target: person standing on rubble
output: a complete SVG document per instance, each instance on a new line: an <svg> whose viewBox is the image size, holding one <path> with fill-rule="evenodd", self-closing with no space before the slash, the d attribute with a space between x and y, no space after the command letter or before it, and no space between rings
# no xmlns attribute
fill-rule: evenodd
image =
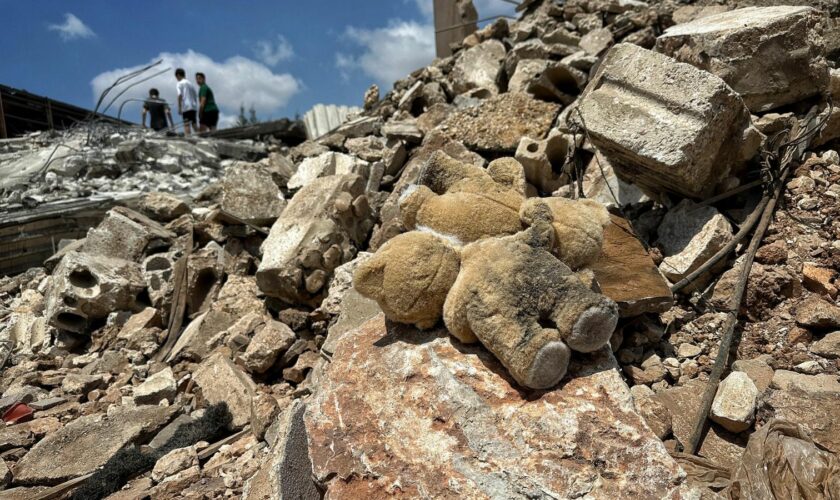
<svg viewBox="0 0 840 500"><path fill-rule="evenodd" d="M182 118L184 127L185 135L189 137L191 130L197 130L197 93L194 85L186 79L185 69L179 68L175 70L175 77L177 81L178 107L178 111Z"/></svg>
<svg viewBox="0 0 840 500"><path fill-rule="evenodd" d="M199 131L203 132L216 130L219 117L219 110L216 104L213 91L206 83L206 78L203 73L199 72L195 75L197 85L199 86L199 104L198 108L199 122Z"/></svg>
<svg viewBox="0 0 840 500"><path fill-rule="evenodd" d="M174 122L172 118L170 108L167 102L159 97L159 91L155 88L149 89L149 98L144 102L142 112L142 126L146 129L146 118L147 112L150 116L150 127L157 132L174 126Z"/></svg>

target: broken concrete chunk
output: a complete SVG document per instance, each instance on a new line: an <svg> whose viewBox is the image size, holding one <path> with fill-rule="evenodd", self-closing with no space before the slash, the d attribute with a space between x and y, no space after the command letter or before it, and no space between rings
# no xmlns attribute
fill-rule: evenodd
<svg viewBox="0 0 840 500"><path fill-rule="evenodd" d="M711 409L710 418L729 431L736 433L746 430L752 426L758 394L758 389L746 373L735 371L726 377L719 385Z"/></svg>
<svg viewBox="0 0 840 500"><path fill-rule="evenodd" d="M102 222L95 228L89 231L81 251L86 253L123 259L137 262L149 250L162 250L168 249L175 235L156 222L139 213L124 207L115 207L107 213Z"/></svg>
<svg viewBox="0 0 840 500"><path fill-rule="evenodd" d="M285 208L286 202L270 168L258 163L236 162L226 168L223 184L223 196L221 204L221 208L226 212L245 221L258 225L267 225L273 223Z"/></svg>
<svg viewBox="0 0 840 500"><path fill-rule="evenodd" d="M840 307L832 303L827 301L816 295L812 295L797 306L795 321L801 326L813 329L819 329L823 330L840 328Z"/></svg>
<svg viewBox="0 0 840 500"><path fill-rule="evenodd" d="M684 200L666 214L658 228L658 243L661 247L665 256L659 267L660 271L672 282L678 281L699 267L732 239L732 227L728 220L714 208L709 206L699 206L688 200Z"/></svg>
<svg viewBox="0 0 840 500"><path fill-rule="evenodd" d="M184 470L199 464L198 456L194 445L189 447L179 448L173 450L157 460L152 471L151 476L154 481L159 482L171 477Z"/></svg>
<svg viewBox="0 0 840 500"><path fill-rule="evenodd" d="M760 135L751 125L749 112L738 95L719 78L687 64L679 63L668 57L630 44L618 44L609 51L581 97L578 107L593 144L612 162L618 176L656 194L664 190L692 197L704 197L714 192L715 187L736 171L744 161L752 157L760 145ZM574 112L572 118L580 122L580 117Z"/></svg>
<svg viewBox="0 0 840 500"><path fill-rule="evenodd" d="M318 178L335 175L354 174L358 174L367 179L369 166L367 162L346 154L333 152L328 152L314 158L309 158L305 160L299 165L297 170L288 183L287 187L292 190L299 189L311 183Z"/></svg>
<svg viewBox="0 0 840 500"><path fill-rule="evenodd" d="M840 330L826 335L821 339L811 345L810 350L813 353L825 358L834 359L840 358Z"/></svg>
<svg viewBox="0 0 840 500"><path fill-rule="evenodd" d="M105 318L112 312L122 310L132 310L139 307L138 296L146 286L139 264L122 259L86 253L75 252L66 255L54 272L47 297L46 315L50 324L58 329L79 333L86 332L91 320Z"/></svg>
<svg viewBox="0 0 840 500"><path fill-rule="evenodd" d="M498 40L490 39L461 53L452 70L450 77L455 94L461 94L473 89L485 89L492 94L497 94L499 90L497 83L506 51L504 44Z"/></svg>
<svg viewBox="0 0 840 500"><path fill-rule="evenodd" d="M578 45L588 54L594 56L598 56L610 47L614 41L612 33L609 28L598 28L590 31L581 38Z"/></svg>
<svg viewBox="0 0 840 500"><path fill-rule="evenodd" d="M820 26L822 17L816 9L804 6L780 6L743 8L708 16L686 23L670 27L657 40L656 46L658 51L712 73L721 78L741 96L749 109L754 112L761 112L796 102L825 91L828 86L828 66L823 56L824 48Z"/></svg>
<svg viewBox="0 0 840 500"><path fill-rule="evenodd" d="M810 395L819 394L830 394L836 397L840 394L840 384L836 376L827 374L811 375L801 374L786 370L775 370L771 385L772 388L790 392L798 392Z"/></svg>
<svg viewBox="0 0 840 500"><path fill-rule="evenodd" d="M683 472L634 409L631 396L607 348L592 354L585 366L573 361L570 371L576 375L558 390L527 396L512 385L499 361L481 347L453 343L445 330L421 332L409 326L387 323L381 315L340 338L333 361L325 369L319 389L307 405L305 419L313 475L326 487L328 497L351 498L360 490L371 496L387 496L394 483L409 474L412 483L401 481L401 493L407 496L446 497L457 484L458 495L465 498L500 498L541 497L547 491L560 498L573 497L584 491L591 497L663 498ZM644 460L645 474L639 475L625 465ZM404 404L404 394L412 394L413 404ZM338 478L354 477L350 483Z"/></svg>
<svg viewBox="0 0 840 500"><path fill-rule="evenodd" d="M167 193L153 192L144 195L140 201L140 211L144 213L153 219L162 222L169 222L183 215L190 213L190 208L184 201L177 197Z"/></svg>
<svg viewBox="0 0 840 500"><path fill-rule="evenodd" d="M505 93L482 101L480 105L459 110L450 114L437 128L456 141L464 143L467 147L480 152L513 153L523 135L539 140L546 136L559 110L558 105L537 100L524 93Z"/></svg>
<svg viewBox="0 0 840 500"><path fill-rule="evenodd" d="M508 92L526 92L538 99L566 104L571 104L586 84L588 78L586 73L560 62L556 62L540 59L527 59L519 62L513 75L508 85Z"/></svg>
<svg viewBox="0 0 840 500"><path fill-rule="evenodd" d="M256 386L251 378L222 353L216 353L211 356L201 363L194 373L192 378L201 389L203 397L209 405L225 402L232 417L230 424L231 430L241 428L249 422L251 410L251 399L254 395Z"/></svg>
<svg viewBox="0 0 840 500"><path fill-rule="evenodd" d="M258 327L245 352L241 357L245 368L252 373L263 373L272 367L279 356L291 346L296 339L295 333L286 325L278 321L268 320L263 326Z"/></svg>
<svg viewBox="0 0 840 500"><path fill-rule="evenodd" d="M141 440L153 434L170 420L178 409L174 407L145 406L141 407L120 407L108 415L101 414L81 416L57 431L49 434L32 448L18 463L14 469L15 482L19 484L54 484L92 472L100 467L118 451L128 444Z"/></svg>
<svg viewBox="0 0 840 500"><path fill-rule="evenodd" d="M281 217L276 221L262 247L263 257L256 275L257 282L263 293L289 301L307 303L320 296L327 277L337 266L352 259L358 248L365 240L372 226L370 209L364 194L365 184L361 177L353 175L319 178L296 193Z"/></svg>
<svg viewBox="0 0 840 500"><path fill-rule="evenodd" d="M141 384L134 388L133 396L135 405L156 405L165 399L172 402L177 392L177 384L170 366L150 376Z"/></svg>
<svg viewBox="0 0 840 500"><path fill-rule="evenodd" d="M543 193L551 193L569 182L569 176L565 168L570 159L570 149L573 145L573 138L553 130L545 140L535 140L528 137L522 137L515 153L515 159L523 166L527 181Z"/></svg>
<svg viewBox="0 0 840 500"><path fill-rule="evenodd" d="M391 140L404 141L411 144L418 144L422 142L424 135L415 120L407 121L397 121L393 120L382 126L382 132L385 137Z"/></svg>
<svg viewBox="0 0 840 500"><path fill-rule="evenodd" d="M649 199L639 188L618 178L610 161L599 152L596 152L586 169L582 183L585 196L601 203L609 208L616 207L623 207L648 201Z"/></svg>
<svg viewBox="0 0 840 500"><path fill-rule="evenodd" d="M101 387L105 385L105 381L101 375L94 375L74 374L70 373L64 377L61 386L63 391L68 394L86 394L93 390Z"/></svg>

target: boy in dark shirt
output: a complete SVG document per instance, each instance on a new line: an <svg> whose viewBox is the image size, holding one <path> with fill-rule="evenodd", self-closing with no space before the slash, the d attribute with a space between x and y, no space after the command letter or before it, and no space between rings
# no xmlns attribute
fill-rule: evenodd
<svg viewBox="0 0 840 500"><path fill-rule="evenodd" d="M219 117L219 110L216 104L213 92L206 83L206 78L204 74L200 72L196 74L196 82L199 86L199 118L200 132L211 131L216 129Z"/></svg>
<svg viewBox="0 0 840 500"><path fill-rule="evenodd" d="M142 122L143 128L146 128L146 114L150 114L150 125L153 130L158 131L171 127L173 123L170 109L165 100L159 98L159 93L157 89L153 88L149 92L149 99L144 102L142 112Z"/></svg>

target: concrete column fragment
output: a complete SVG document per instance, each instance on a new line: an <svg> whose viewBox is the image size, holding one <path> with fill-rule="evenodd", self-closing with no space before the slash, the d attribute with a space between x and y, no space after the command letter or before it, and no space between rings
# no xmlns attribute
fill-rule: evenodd
<svg viewBox="0 0 840 500"><path fill-rule="evenodd" d="M657 40L656 47L658 51L717 75L740 94L748 108L753 112L761 112L796 102L824 91L828 86L828 67L824 56L824 48L820 24L822 17L816 9L803 6L773 6L769 7L749 7L708 16L669 28Z"/></svg>
<svg viewBox="0 0 840 500"><path fill-rule="evenodd" d="M703 198L714 193L716 187L738 170L741 165L755 154L761 142L761 135L751 124L749 112L742 100L723 80L707 72L660 54L629 44L618 44L609 51L582 96L578 108L581 114L573 113L572 118L582 122L588 131L593 145L613 163L618 177L638 185L655 196L665 191L691 197Z"/></svg>
<svg viewBox="0 0 840 500"><path fill-rule="evenodd" d="M322 293L328 277L337 266L352 259L372 228L371 212L365 194L365 181L361 176L349 174L323 177L315 179L296 193L281 216L272 227L269 235L262 247L263 257L256 276L259 288L267 295L277 297L292 303L306 303L315 301Z"/></svg>

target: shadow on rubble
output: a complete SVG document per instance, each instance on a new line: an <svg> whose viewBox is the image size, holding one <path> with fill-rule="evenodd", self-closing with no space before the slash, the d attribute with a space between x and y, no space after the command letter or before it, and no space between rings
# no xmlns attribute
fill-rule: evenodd
<svg viewBox="0 0 840 500"><path fill-rule="evenodd" d="M153 468L157 460L173 450L190 446L200 441L213 442L222 437L232 417L226 403L222 402L207 408L201 417L180 427L177 433L159 448L151 448L146 451L133 444L121 449L86 481L72 496L72 500L88 500L104 498L120 489L131 479Z"/></svg>
<svg viewBox="0 0 840 500"><path fill-rule="evenodd" d="M377 347L385 347L399 343L414 345L422 345L433 341L439 338L447 338L451 345L463 355L468 356L475 356L486 368L506 381L511 388L515 389L523 400L530 401L537 400L547 393L562 390L573 377L591 376L597 373L616 368L607 347L593 353L586 354L574 352L567 374L559 384L547 390L534 390L520 386L510 375L505 367L499 362L497 358L480 343L470 344L463 343L449 334L445 327L441 325L429 330L420 330L413 326L394 322L385 318L385 324L387 333L373 344Z"/></svg>

